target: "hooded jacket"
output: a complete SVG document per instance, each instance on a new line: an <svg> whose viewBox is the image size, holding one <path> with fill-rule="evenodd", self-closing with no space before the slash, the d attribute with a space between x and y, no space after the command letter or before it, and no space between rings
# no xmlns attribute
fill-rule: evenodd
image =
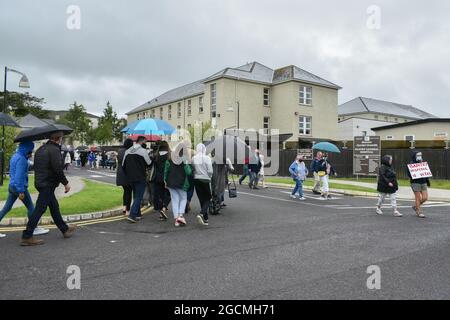
<svg viewBox="0 0 450 320"><path fill-rule="evenodd" d="M128 149L125 153L122 165L123 170L129 182L133 183L136 182L146 182L146 168L152 164L148 151L139 144L135 144L134 146Z"/></svg>
<svg viewBox="0 0 450 320"><path fill-rule="evenodd" d="M213 174L212 160L206 154L206 149L205 144L198 144L196 149L197 153L192 159L192 163L194 168L194 179L201 180L210 181Z"/></svg>
<svg viewBox="0 0 450 320"><path fill-rule="evenodd" d="M122 165L125 153L129 148L133 146L133 144L132 140L128 139L126 140L125 140L124 144L119 150L117 157L118 162L116 180L116 185L119 186L130 186L130 183L127 178L124 171L123 170Z"/></svg>
<svg viewBox="0 0 450 320"><path fill-rule="evenodd" d="M407 174L410 179L410 183L421 184L425 184L430 185L430 183L429 178L423 178L415 179L413 180L408 168L407 169ZM411 162L408 164L412 164L419 163L422 161L417 161L417 153L418 155L419 151L413 151L412 155L411 156Z"/></svg>
<svg viewBox="0 0 450 320"><path fill-rule="evenodd" d="M28 175L29 165L27 155L34 150L34 143L30 141L31 142L21 142L16 152L13 156L10 161L10 180L9 187L14 191L18 193L23 193L28 187Z"/></svg>
<svg viewBox="0 0 450 320"><path fill-rule="evenodd" d="M398 189L398 183L396 173L392 167L389 163L391 158L387 155L382 158L381 163L379 170L378 183L377 187L377 191L381 193L394 194ZM389 187L389 183L393 183L393 187Z"/></svg>
<svg viewBox="0 0 450 320"><path fill-rule="evenodd" d="M304 161L300 162L296 160L291 164L290 168L289 166L289 171L291 175L291 177L295 180L299 179L303 181L304 181L309 173L308 169L307 169L305 164Z"/></svg>

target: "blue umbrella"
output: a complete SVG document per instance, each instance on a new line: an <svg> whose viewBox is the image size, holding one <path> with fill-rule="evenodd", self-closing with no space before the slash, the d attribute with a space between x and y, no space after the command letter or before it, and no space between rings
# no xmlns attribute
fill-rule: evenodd
<svg viewBox="0 0 450 320"><path fill-rule="evenodd" d="M313 150L317 150L334 153L341 153L341 152L338 147L331 143L327 142L321 142L319 143L318 143L313 146Z"/></svg>
<svg viewBox="0 0 450 320"><path fill-rule="evenodd" d="M130 135L132 134L151 135L168 135L172 134L175 130L169 123L163 120L155 119L142 119L144 120L139 120L132 123L120 131Z"/></svg>

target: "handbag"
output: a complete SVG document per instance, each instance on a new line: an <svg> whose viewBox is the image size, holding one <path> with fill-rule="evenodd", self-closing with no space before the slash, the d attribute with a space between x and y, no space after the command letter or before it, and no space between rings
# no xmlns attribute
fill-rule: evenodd
<svg viewBox="0 0 450 320"><path fill-rule="evenodd" d="M229 198L236 198L237 196L237 189L233 174L232 176L231 174L232 183L232 187L231 184L228 184L228 190Z"/></svg>

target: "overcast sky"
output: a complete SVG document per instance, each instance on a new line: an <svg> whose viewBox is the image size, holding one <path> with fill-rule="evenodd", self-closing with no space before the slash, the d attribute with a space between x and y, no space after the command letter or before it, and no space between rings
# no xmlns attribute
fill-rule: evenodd
<svg viewBox="0 0 450 320"><path fill-rule="evenodd" d="M93 113L100 114L108 99L121 115L167 90L208 76L226 67L236 67L254 60L274 69L293 64L344 87L339 93L339 102L343 103L357 96L364 96L413 105L441 117L449 117L450 71L450 1L378 1L352 0L341 1L265 0L165 0L157 1L89 0L81 1L47 0L43 1L21 0L0 0L0 66L14 68L27 73L31 83L30 94L45 98L49 109L66 109L76 100ZM81 11L81 25L79 30L67 29L67 21L71 16L66 12L69 5L78 5ZM380 29L375 29L376 22L366 10L372 5L377 5L381 11ZM11 75L8 82L8 90L17 90L18 76Z"/></svg>

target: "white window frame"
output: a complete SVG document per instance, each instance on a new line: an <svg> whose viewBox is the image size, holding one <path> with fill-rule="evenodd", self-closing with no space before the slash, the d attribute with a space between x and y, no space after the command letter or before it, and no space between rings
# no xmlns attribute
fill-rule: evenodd
<svg viewBox="0 0 450 320"><path fill-rule="evenodd" d="M160 113L159 117L160 117L161 120L163 120L163 107L161 107L159 111Z"/></svg>
<svg viewBox="0 0 450 320"><path fill-rule="evenodd" d="M263 106L266 107L270 107L270 98L271 92L270 88L266 87L264 87L263 90Z"/></svg>
<svg viewBox="0 0 450 320"><path fill-rule="evenodd" d="M300 136L311 136L312 134L312 118L311 116L301 115L299 117L299 131L298 131ZM305 133L308 131L306 130L309 130L309 133ZM308 129L308 124L309 124L309 128ZM302 120L303 117L303 122ZM309 118L309 122L308 121ZM303 129L303 133L302 131Z"/></svg>
<svg viewBox="0 0 450 320"><path fill-rule="evenodd" d="M137 113L137 120L140 120L140 113Z"/></svg>
<svg viewBox="0 0 450 320"><path fill-rule="evenodd" d="M270 117L268 116L264 116L263 119L263 129L265 134L268 134L270 130ZM267 122L266 120L267 118Z"/></svg>
<svg viewBox="0 0 450 320"><path fill-rule="evenodd" d="M154 120L155 116L155 109L152 109L151 112L151 118L153 118Z"/></svg>
<svg viewBox="0 0 450 320"><path fill-rule="evenodd" d="M406 134L408 135L404 135L404 141L415 141L415 135L411 134ZM411 140L407 140L406 138L408 137L412 137L414 139Z"/></svg>
<svg viewBox="0 0 450 320"><path fill-rule="evenodd" d="M191 116L192 114L192 101L190 98L188 101L187 114L187 116Z"/></svg>
<svg viewBox="0 0 450 320"><path fill-rule="evenodd" d="M172 118L172 105L169 105L168 108L168 120L171 120Z"/></svg>
<svg viewBox="0 0 450 320"><path fill-rule="evenodd" d="M392 135L386 135L386 140L393 140L396 138Z"/></svg>
<svg viewBox="0 0 450 320"><path fill-rule="evenodd" d="M313 91L311 86L300 85L299 90L299 104L308 106L312 106L313 102ZM309 93L308 91L309 88Z"/></svg>
<svg viewBox="0 0 450 320"><path fill-rule="evenodd" d="M435 138L441 138L446 137L444 138L448 137L448 132L435 132L434 135Z"/></svg>
<svg viewBox="0 0 450 320"><path fill-rule="evenodd" d="M217 114L217 85L218 84L214 83L210 85L211 105L211 118L216 118Z"/></svg>
<svg viewBox="0 0 450 320"><path fill-rule="evenodd" d="M199 114L202 114L204 111L204 97L202 96L200 97L199 98Z"/></svg>

